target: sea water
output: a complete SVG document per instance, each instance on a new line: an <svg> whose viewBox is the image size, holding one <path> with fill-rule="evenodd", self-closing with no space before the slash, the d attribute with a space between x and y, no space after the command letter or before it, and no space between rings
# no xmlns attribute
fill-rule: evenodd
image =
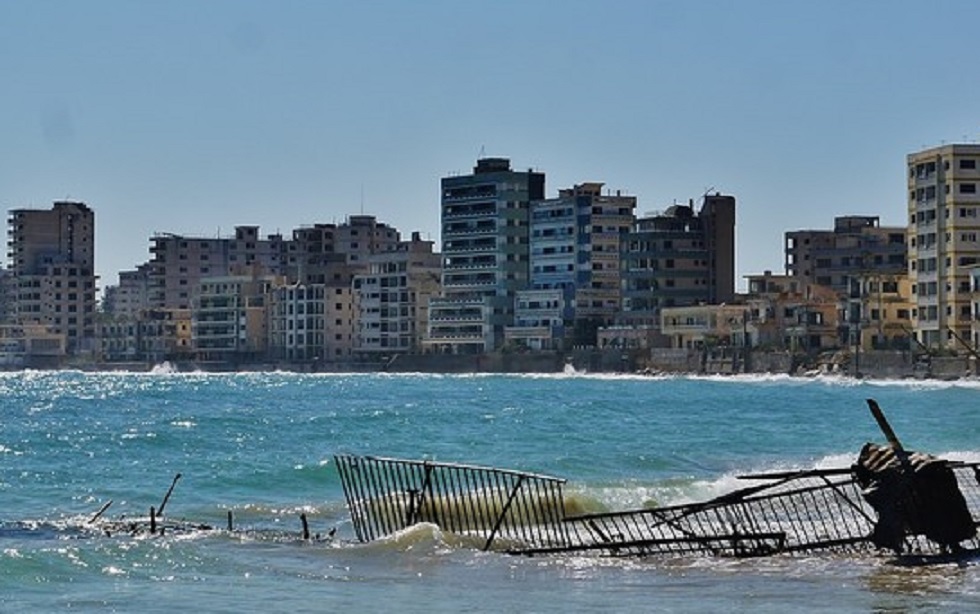
<svg viewBox="0 0 980 614"><path fill-rule="evenodd" d="M864 441L884 441L864 401L875 397L906 447L964 460L980 460L980 384L975 382L858 381L832 378L740 377L731 378L562 375L352 375L21 372L0 375L0 611L391 611L419 612L690 611L751 610L760 611L976 611L980 606L980 567L975 563L903 568L887 558L822 554L737 560L697 556L622 560L586 555L527 558L480 551L426 524L372 544L356 544L332 456L338 452L467 463L523 470L567 478L566 493L599 510L704 500L739 487L738 475L773 470L850 465ZM144 517L160 503L179 472L165 516L222 529L160 536L96 535L80 529L109 500L104 519ZM306 514L314 540L302 540L300 514ZM225 530L230 511L235 530Z"/></svg>

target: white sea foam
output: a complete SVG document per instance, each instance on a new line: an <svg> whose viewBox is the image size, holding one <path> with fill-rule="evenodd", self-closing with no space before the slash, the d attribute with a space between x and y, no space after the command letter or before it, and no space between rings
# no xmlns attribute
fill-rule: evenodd
<svg viewBox="0 0 980 614"><path fill-rule="evenodd" d="M746 468L742 470L730 471L712 478L670 478L649 483L632 481L615 485L589 486L580 488L577 492L588 500L593 500L603 507L612 510L624 510L684 504L707 501L746 487L759 484L759 480L747 479L742 476L760 475L817 469L847 469L857 460L857 452L824 455L809 462L776 462ZM980 451L961 451L938 452L937 457L956 462L980 462ZM573 486L569 493L574 496L576 492Z"/></svg>
<svg viewBox="0 0 980 614"><path fill-rule="evenodd" d="M155 365L151 368L150 373L155 375L166 374L170 374L177 373L178 369L174 365L168 361L163 362Z"/></svg>

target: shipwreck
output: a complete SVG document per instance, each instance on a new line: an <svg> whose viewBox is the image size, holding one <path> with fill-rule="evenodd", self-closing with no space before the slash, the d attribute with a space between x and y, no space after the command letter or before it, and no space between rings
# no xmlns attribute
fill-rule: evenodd
<svg viewBox="0 0 980 614"><path fill-rule="evenodd" d="M866 443L850 467L745 475L748 486L710 500L688 504L589 514L570 514L563 493L565 479L521 471L453 463L337 454L335 459L357 541L368 542L384 538L421 522L432 522L444 531L471 538L483 549L530 556L561 553L593 553L600 556L623 557L688 554L747 557L826 551L849 553L889 552L907 560L935 561L980 555L980 463L956 462L904 449L875 401L869 398L868 405L887 441L883 444Z"/></svg>

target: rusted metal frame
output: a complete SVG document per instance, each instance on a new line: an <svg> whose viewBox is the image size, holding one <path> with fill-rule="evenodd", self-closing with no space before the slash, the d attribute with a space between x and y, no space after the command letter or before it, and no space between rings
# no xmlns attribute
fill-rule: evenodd
<svg viewBox="0 0 980 614"><path fill-rule="evenodd" d="M491 476L489 471L469 472L469 475L476 487L474 492L479 494L474 499L480 514L476 520L474 529L482 536L486 535L485 528L489 518L493 517L493 508Z"/></svg>
<svg viewBox="0 0 980 614"><path fill-rule="evenodd" d="M373 507L380 512L382 521L383 533L388 534L401 527L401 519L397 512L397 506L393 505L392 497L385 495L390 495L391 490L385 482L385 475L386 469L383 463L373 463L369 465L371 476L367 483L373 488L372 499L375 503Z"/></svg>
<svg viewBox="0 0 980 614"><path fill-rule="evenodd" d="M827 494L838 504L839 518L846 519L844 535L849 536L867 538L875 521L868 513L866 509L860 505L856 499L860 494L857 484L851 483L849 487L850 495L843 489L833 489Z"/></svg>
<svg viewBox="0 0 980 614"><path fill-rule="evenodd" d="M411 518L411 524L415 524L418 520L419 513L426 501L427 496L431 497L431 485L432 465L427 461L422 464L423 470L422 483L419 488L418 496L412 507L410 518ZM439 511L436 505L432 505L433 522L442 527L438 519Z"/></svg>
<svg viewBox="0 0 980 614"><path fill-rule="evenodd" d="M873 524L875 521L867 512L865 508L852 500L850 496L842 490L842 486L851 485L856 489L856 482L852 480L845 482L834 482L828 479L823 478L828 487L869 522Z"/></svg>
<svg viewBox="0 0 980 614"><path fill-rule="evenodd" d="M441 478L447 492L443 496L449 495L453 507L453 513L451 516L452 521L448 530L461 534L470 523L469 519L467 495L465 495L466 489L460 487L457 478L456 471L452 468L446 467L441 472Z"/></svg>
<svg viewBox="0 0 980 614"><path fill-rule="evenodd" d="M398 493L402 493L402 497L406 497L404 508L402 514L404 526L411 526L415 520L412 516L414 512L418 492L416 470L414 467L396 464L391 464L392 481Z"/></svg>
<svg viewBox="0 0 980 614"><path fill-rule="evenodd" d="M716 527L724 527L729 519L724 515L732 502L715 504L694 504L649 510L656 516L660 516L661 521L647 526L652 530L661 530L661 526L666 526L689 538L696 539L705 535L717 533ZM662 510L669 512L683 512L670 517L666 514L656 514ZM684 522L696 524L696 528L682 526ZM708 547L715 554L719 554L718 549Z"/></svg>
<svg viewBox="0 0 980 614"><path fill-rule="evenodd" d="M531 492L531 487L534 480L521 479L520 484L516 486L518 495L514 503L513 508L517 511L517 515L520 521L521 532L525 541L531 543L536 542L536 530L535 509L538 504Z"/></svg>
<svg viewBox="0 0 980 614"><path fill-rule="evenodd" d="M363 467L366 476L361 485L368 491L367 500L372 503L368 507L369 513L374 519L374 523L381 536L389 534L399 527L402 519L397 518L393 521L391 517L391 498L383 496L386 490L380 484L382 469L379 462L366 462ZM395 529L391 528L394 523Z"/></svg>
<svg viewBox="0 0 980 614"><path fill-rule="evenodd" d="M376 487L384 494L380 498L386 503L383 507L387 524L389 533L403 529L409 525L403 523L403 517L401 513L403 496L399 492L393 485L391 472L389 468L390 464L386 462L376 465Z"/></svg>
<svg viewBox="0 0 980 614"><path fill-rule="evenodd" d="M351 472L351 485L356 498L357 504L361 512L359 516L361 521L360 523L364 534L365 541L370 541L377 538L378 528L379 528L375 510L371 507L371 498L366 487L367 477L366 466L370 463L360 459L352 459Z"/></svg>
<svg viewBox="0 0 980 614"><path fill-rule="evenodd" d="M851 475L851 468L815 468L813 469L807 469L776 472L771 472L752 474L745 474L736 476L737 479L744 480L758 480L787 481L800 478L833 476L840 475Z"/></svg>
<svg viewBox="0 0 980 614"><path fill-rule="evenodd" d="M625 518L634 519L639 527L639 519L648 516L653 516L656 521L645 525L645 530L657 532L664 536L662 527L666 526L678 533L692 539L696 539L700 537L697 532L680 524L685 520L696 523L704 529L704 519L702 515L712 511L712 507L700 505L693 506L689 504L682 506L674 506L666 508L657 508L646 510L637 510L630 512L621 512L603 513L586 516L572 517L565 520L571 520L587 518L586 522L590 522L590 526L595 527L595 521L610 522ZM607 536L608 543L616 543L611 536Z"/></svg>
<svg viewBox="0 0 980 614"><path fill-rule="evenodd" d="M797 505L794 499L787 497L776 497L770 500L770 505L774 515L779 518L781 523L784 527L788 537L787 544L802 543L809 537L806 534L806 527L802 523L795 509ZM782 513L778 513L780 508Z"/></svg>
<svg viewBox="0 0 980 614"><path fill-rule="evenodd" d="M529 508L530 529L535 536L536 543L555 543L555 530L562 525L554 520L555 502L551 497L546 484L538 480L529 480L527 489L533 505Z"/></svg>
<svg viewBox="0 0 980 614"><path fill-rule="evenodd" d="M521 476L565 483L567 480L553 476L518 470L459 463L454 463L426 460L406 459L390 457L382 457L370 455L358 456L356 458L363 459L423 467L427 465L438 467L453 467L469 471L480 472L495 472L504 475Z"/></svg>
<svg viewBox="0 0 980 614"><path fill-rule="evenodd" d="M847 511L835 497L833 491L829 492L825 489L810 493L819 512L817 516L818 520L818 525L824 536L833 536L838 537L849 533L849 522L851 518Z"/></svg>
<svg viewBox="0 0 980 614"><path fill-rule="evenodd" d="M356 499L352 496L351 481L350 483L348 461L351 457L343 457L336 454L334 458L337 466L348 507L351 511L352 521L357 539L362 542L366 541L361 528L360 523L362 516L357 511Z"/></svg>
<svg viewBox="0 0 980 614"><path fill-rule="evenodd" d="M522 478L515 483L505 478L504 481L509 486L508 490L510 493L500 515L501 520L509 516L510 521L509 526L513 536L526 544L530 541L528 537L529 524L526 517L526 507L525 503L526 491L524 490L525 480Z"/></svg>
<svg viewBox="0 0 980 614"><path fill-rule="evenodd" d="M799 501L802 506L802 516L801 520L803 525L807 527L808 531L806 542L815 542L819 539L816 532L817 526L813 513L815 504L812 489L798 495ZM808 496L813 505L807 503Z"/></svg>
<svg viewBox="0 0 980 614"><path fill-rule="evenodd" d="M740 525L748 529L745 535L750 536L764 534L769 535L775 533L782 535L773 548L762 551L763 544L761 540L753 539L754 547L749 551L741 550L741 544L737 541L733 541L732 546L733 552L736 557L758 556L762 554L771 554L782 550L785 544L786 538L784 531L771 531L769 516L761 501L757 502L747 501L732 505L729 509L729 515L731 519L733 533L742 534L738 529ZM771 502L765 501L766 505Z"/></svg>
<svg viewBox="0 0 980 614"><path fill-rule="evenodd" d="M485 551L489 550L495 537L501 526L510 508L524 481L524 477L520 476L514 485L512 490L497 519L495 524L488 537L483 550Z"/></svg>
<svg viewBox="0 0 980 614"><path fill-rule="evenodd" d="M496 533L499 532L507 537L513 537L514 530L513 523L507 521L508 494L512 486L510 480L504 474L494 471L489 474L493 485L491 489L494 504L493 515L487 517L489 531L483 531L487 538L487 547Z"/></svg>
<svg viewBox="0 0 980 614"><path fill-rule="evenodd" d="M541 489L542 484L537 480L527 480L525 491L527 529L531 543L548 543L547 534L541 531L547 531L551 524L548 520L547 507L550 503L548 499L542 498Z"/></svg>
<svg viewBox="0 0 980 614"><path fill-rule="evenodd" d="M642 510L634 510L603 512L569 517L565 520L621 516L649 513L683 512L675 520L694 513L744 500L751 501L769 497L781 496L803 491L807 488L803 488L756 496L757 493L782 486L786 483L798 478L798 474L792 474L791 477L782 478L772 483L746 487L704 502L689 503ZM810 488L821 488L824 486L811 486ZM665 517L662 521L670 521Z"/></svg>
<svg viewBox="0 0 980 614"><path fill-rule="evenodd" d="M460 490L466 493L466 498L467 520L466 530L477 530L481 528L483 524L479 503L482 499L477 482L473 478L471 473L459 468L453 468L453 472Z"/></svg>
<svg viewBox="0 0 980 614"><path fill-rule="evenodd" d="M543 547L524 550L508 550L509 553L529 555L552 554L582 551L608 550L614 553L628 549L641 550L632 555L639 556L651 553L652 548L661 546L678 545L682 546L699 544L704 549L715 551L721 550L710 546L711 542L729 542L747 539L759 540L770 539L777 540L784 539L785 535L779 532L769 533L747 534L740 533L732 534L719 534L694 538L680 537L673 537L637 540L620 542L579 544L560 547ZM694 550L690 548L681 552ZM663 551L658 548L653 551Z"/></svg>

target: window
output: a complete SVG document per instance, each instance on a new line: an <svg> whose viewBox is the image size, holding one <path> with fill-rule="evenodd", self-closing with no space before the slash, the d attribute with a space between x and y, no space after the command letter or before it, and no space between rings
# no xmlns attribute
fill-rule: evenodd
<svg viewBox="0 0 980 614"><path fill-rule="evenodd" d="M976 193L976 183L960 183L959 186L959 192L962 194L972 194Z"/></svg>
<svg viewBox="0 0 980 614"><path fill-rule="evenodd" d="M959 159L959 168L962 170L971 170L976 169L976 159Z"/></svg>

